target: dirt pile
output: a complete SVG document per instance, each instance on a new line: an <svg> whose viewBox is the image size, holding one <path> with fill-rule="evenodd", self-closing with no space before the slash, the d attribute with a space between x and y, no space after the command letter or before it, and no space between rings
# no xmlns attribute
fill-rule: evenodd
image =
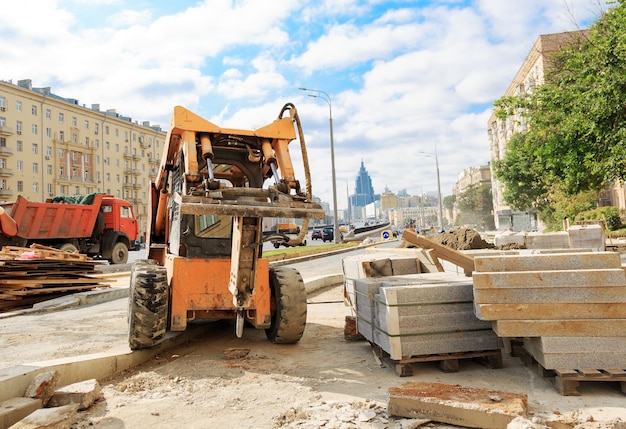
<svg viewBox="0 0 626 429"><path fill-rule="evenodd" d="M457 229L457 230L441 233L427 237L431 240L456 250L485 249L495 248L492 244L486 242L476 230L468 229Z"/></svg>

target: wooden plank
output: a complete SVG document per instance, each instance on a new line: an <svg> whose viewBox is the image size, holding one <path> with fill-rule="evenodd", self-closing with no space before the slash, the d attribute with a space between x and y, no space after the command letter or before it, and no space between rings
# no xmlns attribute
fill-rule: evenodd
<svg viewBox="0 0 626 429"><path fill-rule="evenodd" d="M408 229L405 229L402 236L402 239L418 247L426 249L432 249L436 252L438 257L459 266L463 268L466 273L471 273L474 269L474 260L472 256L464 254L420 235L416 232Z"/></svg>

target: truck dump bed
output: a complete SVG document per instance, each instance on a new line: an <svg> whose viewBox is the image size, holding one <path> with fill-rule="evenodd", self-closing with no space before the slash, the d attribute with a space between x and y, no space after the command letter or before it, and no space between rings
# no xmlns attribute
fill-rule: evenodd
<svg viewBox="0 0 626 429"><path fill-rule="evenodd" d="M85 238L90 237L97 219L104 194L95 194L91 204L41 203L29 201L20 195L13 205L11 210L7 210L18 225L18 231L17 236L27 239Z"/></svg>

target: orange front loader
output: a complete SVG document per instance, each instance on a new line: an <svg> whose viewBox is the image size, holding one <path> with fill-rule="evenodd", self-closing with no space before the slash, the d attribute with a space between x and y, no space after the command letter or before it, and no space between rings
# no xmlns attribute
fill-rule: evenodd
<svg viewBox="0 0 626 429"><path fill-rule="evenodd" d="M151 189L151 212L148 235L148 260L135 262L132 270L129 315L129 343L132 350L155 346L162 341L167 330L180 331L185 329L189 321L200 319L235 319L236 335L241 337L245 320L258 329L264 329L270 341L277 343L295 343L302 337L306 322L306 293L301 276L296 270L284 267L270 268L267 260L262 258L262 217L305 218L299 237L270 236L267 240L286 240L292 245L305 237L309 218L324 218L324 212L320 205L312 202L309 171L304 139L296 109L291 103L282 108L277 120L257 130L224 129L179 106L174 108L159 169ZM297 138L300 143L306 179L305 191L296 179L288 145Z"/></svg>

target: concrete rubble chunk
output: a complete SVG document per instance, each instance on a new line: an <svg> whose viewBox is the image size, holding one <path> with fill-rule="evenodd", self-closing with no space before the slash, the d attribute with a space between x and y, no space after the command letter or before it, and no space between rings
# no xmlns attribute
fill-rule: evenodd
<svg viewBox="0 0 626 429"><path fill-rule="evenodd" d="M438 422L473 428L494 429L504 428L512 421L519 416L526 417L528 413L528 400L527 395L509 392L438 383L420 382L413 382L389 389L389 400L387 412L391 415L421 419L429 419Z"/></svg>
<svg viewBox="0 0 626 429"><path fill-rule="evenodd" d="M10 429L68 429L72 422L76 413L78 406L77 404L71 404L60 407L48 408L43 408L35 411L11 427Z"/></svg>
<svg viewBox="0 0 626 429"><path fill-rule="evenodd" d="M42 404L41 399L20 397L16 397L0 402L0 428L7 428L24 418L36 410L42 408Z"/></svg>
<svg viewBox="0 0 626 429"><path fill-rule="evenodd" d="M60 373L57 371L48 371L40 374L36 375L24 394L24 397L40 399L44 407L46 406L53 395L60 377Z"/></svg>
<svg viewBox="0 0 626 429"><path fill-rule="evenodd" d="M83 410L89 408L100 396L101 388L97 380L93 379L92 379L68 385L56 390L49 402L49 406L53 406L56 407L71 404L78 404L78 409Z"/></svg>

